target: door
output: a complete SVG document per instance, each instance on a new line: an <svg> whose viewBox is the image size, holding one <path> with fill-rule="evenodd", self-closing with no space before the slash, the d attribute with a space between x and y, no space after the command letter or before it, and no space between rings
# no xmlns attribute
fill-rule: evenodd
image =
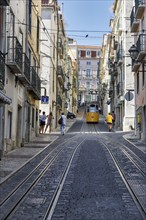
<svg viewBox="0 0 146 220"><path fill-rule="evenodd" d="M26 114L25 115L26 121L25 125L26 123L25 130L25 142L27 142L27 144L30 140L30 118L31 108L29 103L27 103L26 108Z"/></svg>
<svg viewBox="0 0 146 220"><path fill-rule="evenodd" d="M22 121L22 107L18 105L17 120L17 137L16 138L17 146L20 147L22 142L22 124L23 126Z"/></svg>

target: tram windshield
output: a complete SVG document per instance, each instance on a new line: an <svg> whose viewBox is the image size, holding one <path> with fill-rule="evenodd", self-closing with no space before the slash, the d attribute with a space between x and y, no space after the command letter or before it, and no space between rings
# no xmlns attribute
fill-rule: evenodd
<svg viewBox="0 0 146 220"><path fill-rule="evenodd" d="M95 104L91 104L87 106L87 112L98 112L98 106Z"/></svg>

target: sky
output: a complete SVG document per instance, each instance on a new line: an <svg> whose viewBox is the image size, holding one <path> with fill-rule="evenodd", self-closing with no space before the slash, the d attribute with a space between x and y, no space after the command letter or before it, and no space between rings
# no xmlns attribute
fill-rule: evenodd
<svg viewBox="0 0 146 220"><path fill-rule="evenodd" d="M62 13L64 18L65 28L67 36L72 38L76 40L78 45L86 45L101 46L102 44L102 40L103 34L109 33L111 30L109 26L110 20L113 16L112 10L113 0L58 0L58 2L61 8Z"/></svg>

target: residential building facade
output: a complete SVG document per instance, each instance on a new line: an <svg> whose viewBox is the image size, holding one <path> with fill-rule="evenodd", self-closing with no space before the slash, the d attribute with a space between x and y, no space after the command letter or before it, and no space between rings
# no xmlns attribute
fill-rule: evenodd
<svg viewBox="0 0 146 220"><path fill-rule="evenodd" d="M57 90L56 92L57 74L57 53L58 55L57 48L58 24L58 7L57 2L49 1L44 1L42 0L42 25L43 27L41 31L41 41L40 45L41 49L40 48L41 62L41 94L40 109L43 113L44 110L47 116L51 111L53 115L52 128L55 128L56 124L56 100L57 94L56 96Z"/></svg>
<svg viewBox="0 0 146 220"><path fill-rule="evenodd" d="M72 59L69 54L68 40L66 36L64 25L63 15L57 2L58 1L47 1L42 0L42 22L44 26L41 35L41 92L41 96L40 109L46 112L47 116L51 111L53 114L53 128L56 128L58 125L58 119L63 111L66 115L68 110L72 111L73 110L76 99L74 96L76 96L72 91L73 87L72 86L74 72L73 74L73 64ZM46 97L48 101L46 103Z"/></svg>
<svg viewBox="0 0 146 220"><path fill-rule="evenodd" d="M109 60L109 55L111 47L110 46L111 38L111 34L106 34L103 36L103 40L101 49L101 53L99 67L99 77L102 83L101 92L101 107L103 115L107 116L106 115L110 112L111 112L111 105L107 104L109 100L110 101L110 93L111 87L110 82L111 78L109 72L109 64L108 66Z"/></svg>
<svg viewBox="0 0 146 220"><path fill-rule="evenodd" d="M135 48L136 56L132 57L132 70L134 74L135 90L135 106L136 126L136 132L140 137L141 139L146 141L146 27L146 0L135 0L132 8L131 11L130 19L131 23L131 32L134 36L134 44Z"/></svg>
<svg viewBox="0 0 146 220"><path fill-rule="evenodd" d="M72 65L72 77L71 88L70 93L68 97L69 97L69 106L68 111L73 112L75 114L77 113L78 103L78 99L77 101L78 95L78 56L77 43L74 39L70 38L68 38L68 53L71 59Z"/></svg>
<svg viewBox="0 0 146 220"><path fill-rule="evenodd" d="M86 46L78 45L78 63L79 61L78 67L79 65L78 74L78 96L79 104L83 105L84 104L87 102L89 102L94 101L99 103L100 102L99 90L100 85L98 73L99 61L100 56L101 48L100 46Z"/></svg>
<svg viewBox="0 0 146 220"><path fill-rule="evenodd" d="M1 59L0 66L0 77L1 81L0 94L0 106L0 125L0 143L1 153L3 154L8 151L17 147L23 146L24 143L33 139L38 134L38 114L40 94L40 88L39 67L40 63L39 56L39 17L41 14L41 8L39 2L36 9L34 1L19 1L0 1L0 58ZM19 9L23 8L23 10Z"/></svg>
<svg viewBox="0 0 146 220"><path fill-rule="evenodd" d="M128 50L131 43L134 39L129 30L130 21L126 18L130 17L132 2L130 1L123 1L123 2L115 0L113 5L114 19L110 21L110 24L112 32L110 46L109 61L108 66L109 64L109 73L111 77L110 97L111 101L111 111L115 110L116 116L116 128L124 131L128 131L134 128L135 119L135 115L134 113L135 109L134 102L134 75L129 64L131 62ZM130 93L130 99L128 98Z"/></svg>

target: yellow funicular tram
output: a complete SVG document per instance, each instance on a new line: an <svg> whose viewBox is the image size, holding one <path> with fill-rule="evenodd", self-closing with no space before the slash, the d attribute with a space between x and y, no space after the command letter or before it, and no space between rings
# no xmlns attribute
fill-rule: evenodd
<svg viewBox="0 0 146 220"><path fill-rule="evenodd" d="M91 103L87 105L86 108L86 122L89 123L98 123L99 121L99 116L98 105L95 103Z"/></svg>

